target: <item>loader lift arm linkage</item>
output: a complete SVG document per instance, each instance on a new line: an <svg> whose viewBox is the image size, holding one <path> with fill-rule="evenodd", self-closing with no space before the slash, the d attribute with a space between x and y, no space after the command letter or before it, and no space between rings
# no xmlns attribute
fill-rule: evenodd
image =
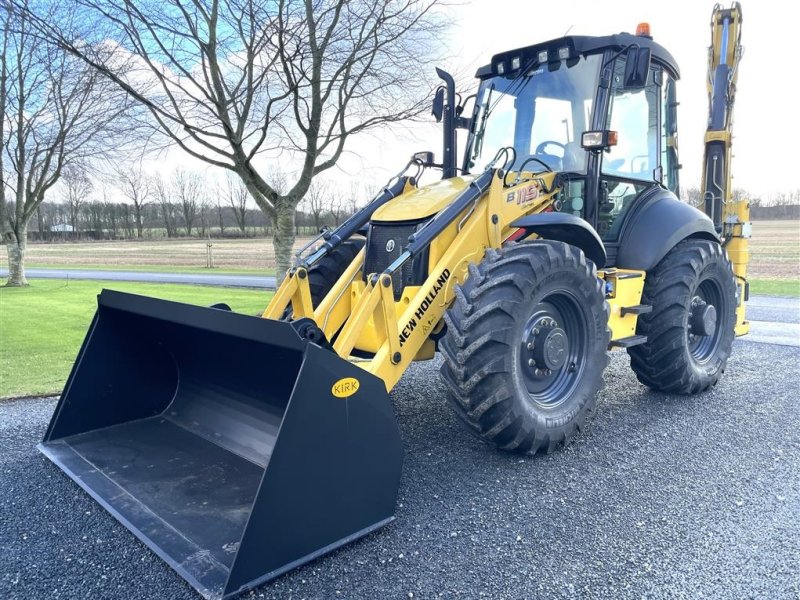
<svg viewBox="0 0 800 600"><path fill-rule="evenodd" d="M433 343L428 336L440 322L455 293L455 284L465 281L469 264L479 262L486 248L497 247L518 230L510 224L534 207L542 210L551 203L556 190L551 189L554 175L534 176L530 173L510 188L505 184L502 169L489 168L471 181L464 181L463 190L434 218L412 236L402 254L381 273L369 273L359 291L350 293L345 288L352 285L363 264L363 251L317 307L311 305L307 270L304 264L291 270L271 301L263 316L270 319L281 318L290 304L295 322L310 319L317 323L327 340L338 334L332 348L343 358L348 358L365 329L371 329L379 339L380 347L370 359L354 359L359 366L381 378L390 391L414 358L432 357ZM437 241L442 246L441 235L458 220L462 221L441 258L421 286L405 289L405 309L400 315L396 312L392 277L405 263ZM505 203L506 189L512 195L523 189L533 189L531 204L521 207Z"/></svg>

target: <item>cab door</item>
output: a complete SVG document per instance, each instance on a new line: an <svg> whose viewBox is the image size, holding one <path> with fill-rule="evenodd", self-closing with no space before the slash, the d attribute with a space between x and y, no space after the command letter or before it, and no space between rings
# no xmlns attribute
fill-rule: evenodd
<svg viewBox="0 0 800 600"><path fill-rule="evenodd" d="M664 76L662 68L655 63L651 64L645 87L627 89L624 84L625 56L621 56L615 61L609 94L609 102L605 128L619 133L617 144L603 153L598 195L597 218L597 232L607 245L618 239L622 224L638 196L648 188L662 184L664 177L661 162L662 131L666 131L662 118L662 103Z"/></svg>

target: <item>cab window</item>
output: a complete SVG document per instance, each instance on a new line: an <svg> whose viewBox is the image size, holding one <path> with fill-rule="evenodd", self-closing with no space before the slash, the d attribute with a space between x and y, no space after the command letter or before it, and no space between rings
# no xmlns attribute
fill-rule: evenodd
<svg viewBox="0 0 800 600"><path fill-rule="evenodd" d="M592 110L602 56L590 55L571 62L565 61L552 69L546 66L538 66L522 74L499 75L483 81L479 90L472 130L468 143L466 170L471 173L481 171L495 156L499 149L512 146L517 154L513 168L539 171L545 169L563 172L586 173L587 154L580 145L581 133L590 128Z"/></svg>
<svg viewBox="0 0 800 600"><path fill-rule="evenodd" d="M603 158L603 174L645 181L655 181L660 180L658 153L661 130L659 119L659 104L661 100L661 89L657 82L661 71L651 68L646 87L638 89L626 89L623 84L625 63L623 56L616 61L612 83L607 129L618 132L618 141Z"/></svg>
<svg viewBox="0 0 800 600"><path fill-rule="evenodd" d="M678 143L676 87L675 80L666 75L663 87L661 113L662 128L661 151L661 164L663 171L663 184L677 196L679 196L679 180L678 175L680 167L678 163Z"/></svg>
<svg viewBox="0 0 800 600"><path fill-rule="evenodd" d="M662 140L666 126L661 119L661 106L663 102L661 68L656 65L652 65L645 88L625 89L624 84L625 56L616 59L610 93L610 105L605 128L618 132L617 145L611 147L609 152L603 154L600 196L597 214L597 230L602 239L609 241L618 238L625 216L639 194L650 186L662 182L662 173L660 156Z"/></svg>

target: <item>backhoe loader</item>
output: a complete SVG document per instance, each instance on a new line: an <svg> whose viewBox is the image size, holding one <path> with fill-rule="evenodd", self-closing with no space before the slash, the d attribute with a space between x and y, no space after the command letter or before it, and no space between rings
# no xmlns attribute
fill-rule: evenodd
<svg viewBox="0 0 800 600"><path fill-rule="evenodd" d="M701 210L679 200L676 93L679 69L670 53L652 39L647 23L628 33L598 37L569 36L497 54L477 72L477 91L462 101L451 76L442 70L432 109L444 132L441 161L422 151L364 208L302 250L260 318L231 312L225 305L204 308L105 290L40 449L206 598L230 598L392 521L402 466L402 446L389 394L411 363L442 355L441 377L454 413L474 435L503 450L528 454L547 453L564 446L582 429L601 387L610 349L626 349L638 380L654 390L687 395L702 392L719 382L736 335L747 334L748 203L731 197L731 121L741 48L739 3L728 9L714 7L708 77L709 110ZM457 157L458 129L466 131L463 159ZM441 180L423 185L420 178L441 171Z"/></svg>

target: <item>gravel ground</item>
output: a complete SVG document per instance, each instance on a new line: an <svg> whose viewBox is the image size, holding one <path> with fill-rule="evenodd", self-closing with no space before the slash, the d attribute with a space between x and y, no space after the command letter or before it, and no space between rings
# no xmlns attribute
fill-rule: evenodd
<svg viewBox="0 0 800 600"><path fill-rule="evenodd" d="M587 430L567 449L548 457L523 458L494 451L465 432L445 404L435 362L413 366L393 394L407 452L396 521L379 531L244 596L259 598L681 598L800 598L800 352L797 347L737 341L724 381L711 392L691 398L651 393L636 382L625 354L616 353L606 374L606 386ZM0 402L0 598L199 599L178 576L34 449L54 409L54 398Z"/></svg>

